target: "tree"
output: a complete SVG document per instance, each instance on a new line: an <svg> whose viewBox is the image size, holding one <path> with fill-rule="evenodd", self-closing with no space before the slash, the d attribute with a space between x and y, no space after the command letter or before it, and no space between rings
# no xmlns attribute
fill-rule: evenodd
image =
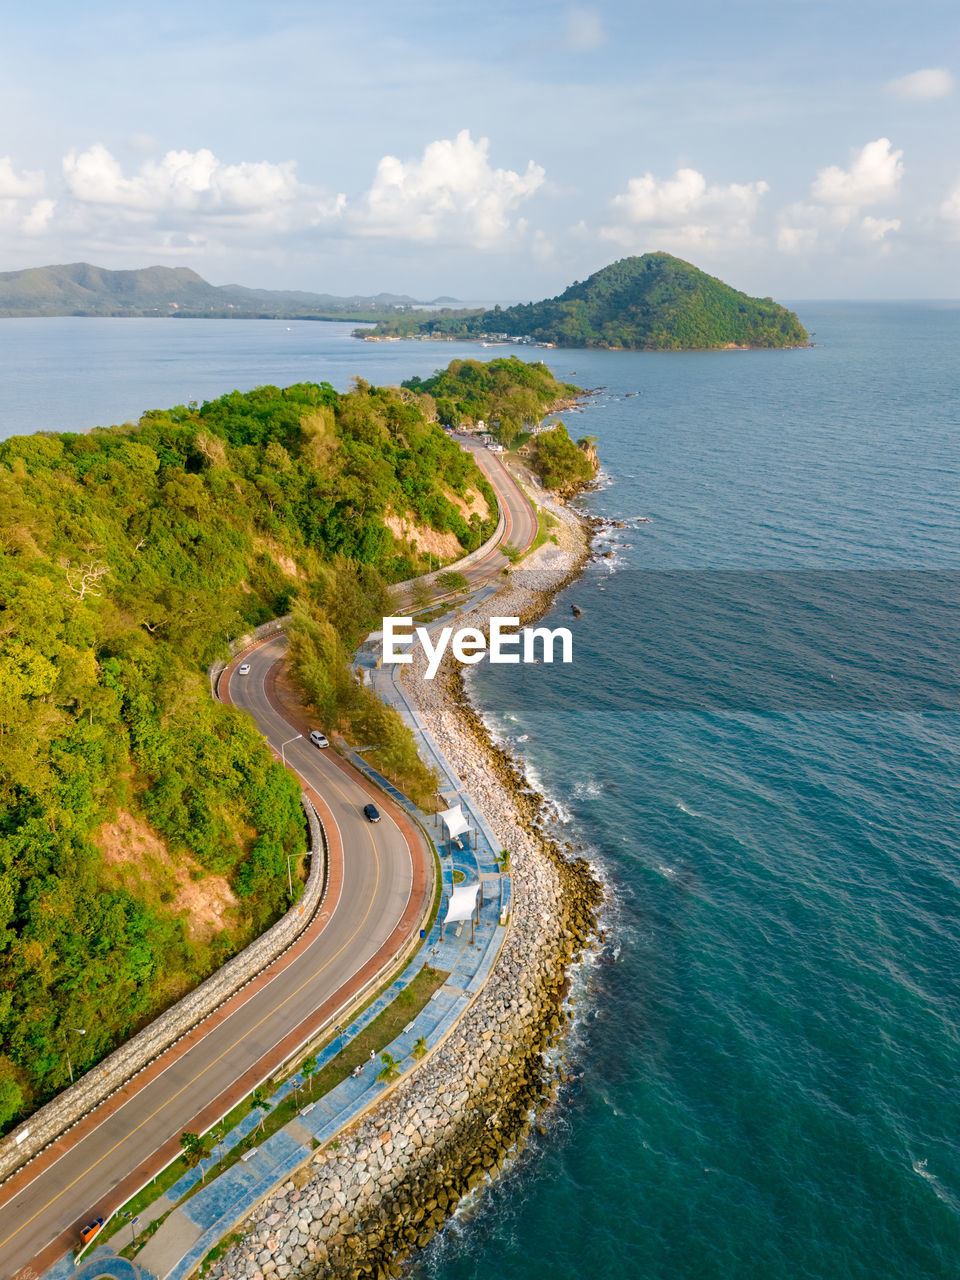
<svg viewBox="0 0 960 1280"><path fill-rule="evenodd" d="M428 1047L425 1037L421 1036L415 1042L412 1051L413 1057L418 1060L422 1059L428 1052Z"/></svg>
<svg viewBox="0 0 960 1280"><path fill-rule="evenodd" d="M180 1144L184 1161L188 1168L195 1168L210 1154L206 1138L192 1132L184 1131L180 1137Z"/></svg>
<svg viewBox="0 0 960 1280"><path fill-rule="evenodd" d="M301 1065L300 1073L302 1077L302 1084L308 1083L318 1070L318 1062L315 1054L311 1054L305 1059ZM299 1085L297 1091L299 1098Z"/></svg>
<svg viewBox="0 0 960 1280"><path fill-rule="evenodd" d="M251 1110L256 1110L260 1112L259 1122L257 1127L258 1131L262 1132L266 1113L271 1109L272 1105L266 1093L262 1087L259 1087L253 1091L251 1098Z"/></svg>
<svg viewBox="0 0 960 1280"><path fill-rule="evenodd" d="M465 575L458 571L448 570L439 574L436 581L446 592L461 591L465 590L469 586L469 582Z"/></svg>
<svg viewBox="0 0 960 1280"><path fill-rule="evenodd" d="M23 1091L14 1079L6 1077L0 1079L0 1125L5 1125L19 1113L23 1104Z"/></svg>
<svg viewBox="0 0 960 1280"><path fill-rule="evenodd" d="M389 1082L399 1077L401 1070L401 1064L388 1052L381 1053L381 1059L383 1066L376 1076L377 1081Z"/></svg>
<svg viewBox="0 0 960 1280"><path fill-rule="evenodd" d="M532 459L534 467L541 480L547 488L562 491L578 488L593 479L595 468L588 455L571 440L564 425L559 422L555 427L536 436L534 441Z"/></svg>
<svg viewBox="0 0 960 1280"><path fill-rule="evenodd" d="M432 593L428 584L421 577L414 580L411 592L411 597L413 606L415 612L420 612L430 605L432 598Z"/></svg>

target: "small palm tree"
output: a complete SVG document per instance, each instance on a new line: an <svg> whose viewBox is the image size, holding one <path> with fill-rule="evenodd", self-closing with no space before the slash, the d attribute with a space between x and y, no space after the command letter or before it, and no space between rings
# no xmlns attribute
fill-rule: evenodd
<svg viewBox="0 0 960 1280"><path fill-rule="evenodd" d="M262 1088L258 1088L251 1094L251 1110L260 1110L260 1118L258 1126L258 1130L262 1132L266 1113L270 1110L271 1104L265 1092Z"/></svg>
<svg viewBox="0 0 960 1280"><path fill-rule="evenodd" d="M510 864L510 851L504 848L499 854L495 856L495 861L501 873L505 873L509 872Z"/></svg>
<svg viewBox="0 0 960 1280"><path fill-rule="evenodd" d="M194 1133L185 1131L181 1134L180 1141L184 1161L188 1168L195 1168L209 1153L205 1138Z"/></svg>
<svg viewBox="0 0 960 1280"><path fill-rule="evenodd" d="M298 1099L300 1088L303 1084L308 1083L318 1070L318 1062L315 1054L310 1054L304 1061L301 1066L301 1074L302 1078L301 1085L298 1085L297 1091Z"/></svg>
<svg viewBox="0 0 960 1280"><path fill-rule="evenodd" d="M428 1047L425 1037L421 1036L415 1042L412 1051L413 1057L418 1060L422 1059L428 1051Z"/></svg>
<svg viewBox="0 0 960 1280"><path fill-rule="evenodd" d="M376 1078L379 1081L389 1082L397 1078L400 1073L400 1064L388 1051L380 1055L383 1066Z"/></svg>

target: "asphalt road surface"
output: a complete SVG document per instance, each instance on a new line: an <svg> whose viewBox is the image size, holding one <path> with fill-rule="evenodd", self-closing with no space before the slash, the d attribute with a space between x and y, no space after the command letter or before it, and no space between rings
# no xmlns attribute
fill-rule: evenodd
<svg viewBox="0 0 960 1280"><path fill-rule="evenodd" d="M475 437L465 433L456 433L455 437L464 449L470 453L487 477L495 491L505 516L505 531L500 544L509 544L521 551L525 550L538 534L537 515L529 500L519 487L498 455L478 442ZM497 546L463 572L472 586L491 576L491 572L509 564Z"/></svg>

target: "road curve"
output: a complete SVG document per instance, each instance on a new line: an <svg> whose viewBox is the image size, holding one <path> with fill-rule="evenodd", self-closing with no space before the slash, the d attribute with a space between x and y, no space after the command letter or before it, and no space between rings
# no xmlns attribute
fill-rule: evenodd
<svg viewBox="0 0 960 1280"><path fill-rule="evenodd" d="M251 714L272 748L296 771L321 814L331 846L331 883L322 912L283 957L22 1170L0 1187L0 1279L33 1280L77 1242L80 1226L91 1218L112 1213L177 1154L182 1131L204 1132L310 1036L333 1021L372 977L401 949L433 892L433 856L406 816L337 756L309 745L306 722L281 710L271 693L272 675L286 642L280 636L242 655L252 670L240 678L235 660L220 679L229 701ZM503 543L524 551L537 536L537 512L498 457L468 437L460 439L492 483L504 513ZM507 562L497 546L463 571L473 586L498 573ZM362 806L373 797L385 820L372 826L362 816Z"/></svg>
<svg viewBox="0 0 960 1280"><path fill-rule="evenodd" d="M500 545L511 545L521 552L525 551L536 538L539 526L537 514L533 506L498 455L478 442L475 437L465 433L457 433L455 437L464 449L470 453L495 490L505 519L505 529L498 545L463 571L472 586L478 584L509 563L500 550Z"/></svg>
<svg viewBox="0 0 960 1280"><path fill-rule="evenodd" d="M418 921L423 903L432 899L432 855L407 819L347 765L301 738L283 747L286 759L316 798L331 845L331 882L321 915L291 950L241 993L19 1174L13 1175L0 1191L0 1277L37 1275L75 1244L81 1223L112 1212L176 1153L183 1130L203 1131L279 1064L314 1031L334 1019L356 993L403 945ZM277 638L244 655L251 674L239 677L235 663L224 675L231 701L252 715L275 751L297 732L278 711L270 696L268 676L282 654L285 639ZM373 798L384 819L372 825L362 817L362 806Z"/></svg>

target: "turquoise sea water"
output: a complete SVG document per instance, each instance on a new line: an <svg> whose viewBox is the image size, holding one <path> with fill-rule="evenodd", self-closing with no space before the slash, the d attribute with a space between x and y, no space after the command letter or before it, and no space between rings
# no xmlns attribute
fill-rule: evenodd
<svg viewBox="0 0 960 1280"><path fill-rule="evenodd" d="M648 517L601 544L608 551L554 606L555 625L579 605L573 668L476 668L471 684L496 733L516 747L566 819L563 836L585 845L611 887L607 947L580 975L570 1059L575 1074L546 1130L498 1183L455 1221L412 1267L418 1280L613 1278L735 1280L953 1277L960 1267L960 728L953 679L960 556L960 310L939 305L801 305L818 347L801 352L644 355L539 351L562 377L604 390L568 421L574 434L596 434L607 480L584 504L614 518ZM474 347L356 343L342 326L258 322L6 321L0 326L0 421L3 431L85 426L267 380L394 381L460 355L493 356Z"/></svg>
<svg viewBox="0 0 960 1280"><path fill-rule="evenodd" d="M955 694L960 445L957 310L830 305L802 310L820 345L812 351L764 354L565 358L608 388L576 423L598 437L608 485L585 502L594 514L649 517L603 545L616 551L559 599L551 617L576 627L574 668L480 668L471 683L496 733L516 745L602 869L613 892L604 962L587 966L573 1056L578 1072L548 1130L496 1188L427 1252L415 1274L435 1279L572 1277L894 1279L955 1276L960 1266L960 725Z"/></svg>

